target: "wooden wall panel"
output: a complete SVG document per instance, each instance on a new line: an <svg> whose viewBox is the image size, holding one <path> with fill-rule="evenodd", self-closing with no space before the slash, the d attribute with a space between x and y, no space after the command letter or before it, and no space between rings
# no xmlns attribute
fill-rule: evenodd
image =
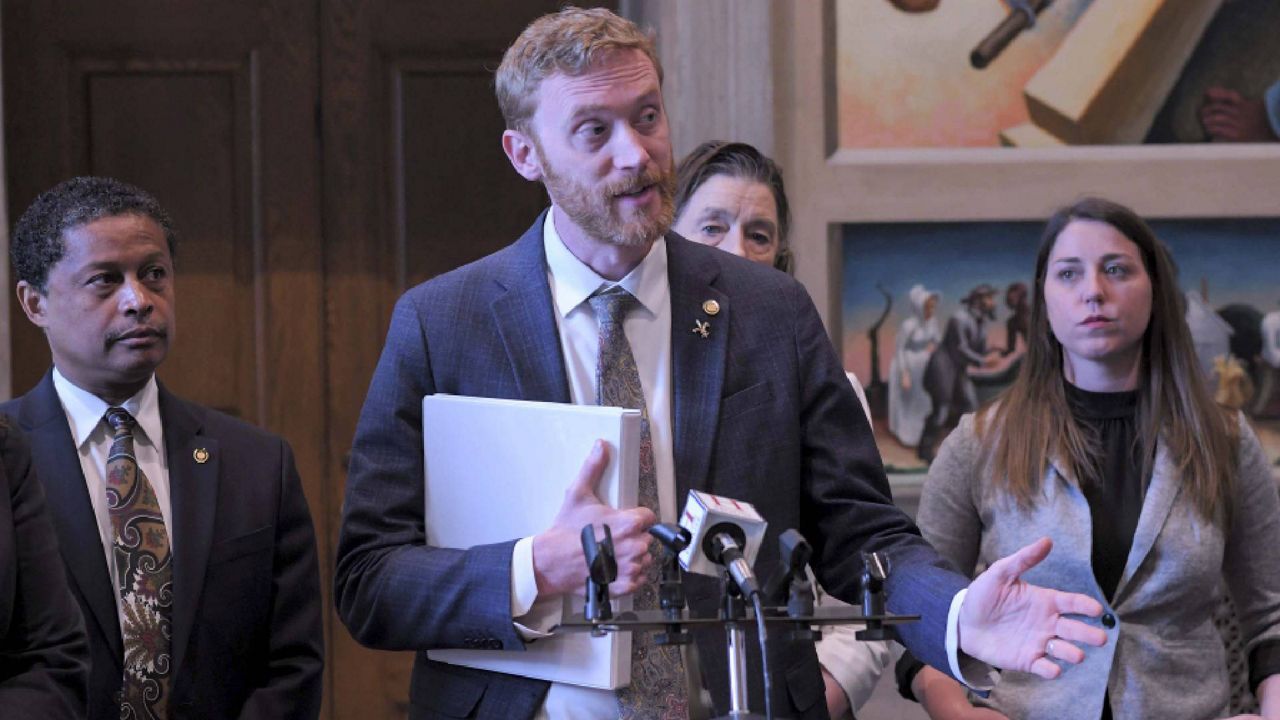
<svg viewBox="0 0 1280 720"><path fill-rule="evenodd" d="M261 369L256 360L256 330L260 324L253 289L260 268L255 268L261 238L251 231L247 193L237 193L237 188L251 186L248 132L237 133L237 128L248 128L252 114L247 67L171 69L163 68L114 68L101 65L87 68L75 86L84 88L86 115L73 122L73 138L83 142L89 173L116 177L152 190L174 218L182 234L178 251L178 338L160 376L191 399L260 424L264 419L257 380Z"/></svg>
<svg viewBox="0 0 1280 720"><path fill-rule="evenodd" d="M394 71L393 110L396 114L397 140L402 151L392 156L393 172L403 179L402 192L397 192L397 227L404 230L397 243L402 245L408 287L500 249L518 237L548 203L540 185L528 182L514 172L499 143L505 126L492 92L493 68L501 56L471 60L402 62ZM495 198L501 198L501 210L495 212Z"/></svg>

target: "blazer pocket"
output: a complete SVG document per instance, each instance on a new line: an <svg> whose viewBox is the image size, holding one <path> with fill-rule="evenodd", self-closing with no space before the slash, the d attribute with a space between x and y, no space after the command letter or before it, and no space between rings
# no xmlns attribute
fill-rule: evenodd
<svg viewBox="0 0 1280 720"><path fill-rule="evenodd" d="M722 398L719 415L721 420L732 418L767 404L773 400L773 394L772 389L768 381L762 381L756 384L740 390L729 396Z"/></svg>
<svg viewBox="0 0 1280 720"><path fill-rule="evenodd" d="M232 560L261 551L272 549L275 540L274 525L268 525L248 533L214 544L211 549L208 564L212 565Z"/></svg>

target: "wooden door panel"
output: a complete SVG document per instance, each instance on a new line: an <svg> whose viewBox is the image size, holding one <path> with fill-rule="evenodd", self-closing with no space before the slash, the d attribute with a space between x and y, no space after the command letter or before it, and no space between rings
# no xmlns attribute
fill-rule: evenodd
<svg viewBox="0 0 1280 720"><path fill-rule="evenodd" d="M248 194L236 190L250 185L251 147L235 128L247 128L255 109L248 97L248 71L244 65L193 64L185 69L168 68L169 63L133 63L126 67L89 62L73 87L85 88L84 98L74 98L72 105L87 110L72 117L73 156L88 155L85 165L92 174L116 177L152 191L171 214L181 233L177 258L178 331L170 357L161 370L161 379L187 397L256 423L264 421L256 379L257 325L253 287L259 270L253 261L262 251L249 223Z"/></svg>
<svg viewBox="0 0 1280 720"><path fill-rule="evenodd" d="M504 124L493 95L493 69L500 60L499 56L470 60L434 61L423 59L399 63L395 72L397 95L393 102L403 152L393 157L393 169L404 178L400 227L404 227L402 242L408 287L480 258L509 244L528 227L547 202L540 185L527 182L514 171L500 145Z"/></svg>

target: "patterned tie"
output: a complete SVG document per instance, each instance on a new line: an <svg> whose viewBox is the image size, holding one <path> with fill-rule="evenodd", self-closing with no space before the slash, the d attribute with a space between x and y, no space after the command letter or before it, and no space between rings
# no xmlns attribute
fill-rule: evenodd
<svg viewBox="0 0 1280 720"><path fill-rule="evenodd" d="M170 665L172 585L169 539L152 485L138 466L135 458L133 432L137 422L126 410L113 406L106 412L105 419L114 432L107 464L107 500L113 531L113 555L117 573L122 616L121 627L124 650L124 673L120 701L120 720L160 720L167 718L168 690L172 670Z"/></svg>
<svg viewBox="0 0 1280 720"><path fill-rule="evenodd" d="M637 409L641 411L641 432L638 504L659 512L655 465L647 411L637 365L621 325L627 313L639 304L635 297L618 285L588 298L599 322L599 348L597 368L598 405ZM618 690L619 717L624 720L685 720L688 716L687 689L683 664L679 648L675 646L657 646L650 633L635 633L632 637L631 685ZM651 544L650 551L654 556L648 582L633 594L633 607L637 610L659 609L658 588L660 565L656 544Z"/></svg>

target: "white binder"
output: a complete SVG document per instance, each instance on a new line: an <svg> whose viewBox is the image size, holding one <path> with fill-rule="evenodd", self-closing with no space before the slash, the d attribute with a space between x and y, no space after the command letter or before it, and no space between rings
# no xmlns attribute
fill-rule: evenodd
<svg viewBox="0 0 1280 720"><path fill-rule="evenodd" d="M597 438L609 443L609 463L596 491L602 501L614 507L633 508L637 501L641 412L616 408L455 396L436 394L422 399L425 484L425 527L429 545L464 548L534 535L548 528L561 506L566 488L574 480ZM529 643L524 651L452 649L428 651L433 660L557 682L607 689L622 687L630 683L631 639L628 633L612 633L594 639L589 633L567 633ZM564 616L583 610L583 594L565 598ZM614 598L615 611L628 608L630 597Z"/></svg>

